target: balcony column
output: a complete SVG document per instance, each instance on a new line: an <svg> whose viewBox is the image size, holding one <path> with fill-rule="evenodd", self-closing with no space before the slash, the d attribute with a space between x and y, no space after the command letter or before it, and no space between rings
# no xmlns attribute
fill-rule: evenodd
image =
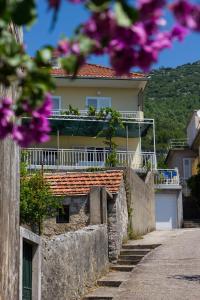
<svg viewBox="0 0 200 300"><path fill-rule="evenodd" d="M156 171L157 170L157 166L156 151L156 147L155 132L155 121L153 118L153 136L154 150L154 159L153 157L154 161L154 165Z"/></svg>
<svg viewBox="0 0 200 300"><path fill-rule="evenodd" d="M128 142L129 135L128 130L128 124L126 124L126 163L128 167L128 145L129 147Z"/></svg>
<svg viewBox="0 0 200 300"><path fill-rule="evenodd" d="M60 152L59 154L60 142L60 133L58 129L57 131L57 169L59 168L60 158L59 156Z"/></svg>

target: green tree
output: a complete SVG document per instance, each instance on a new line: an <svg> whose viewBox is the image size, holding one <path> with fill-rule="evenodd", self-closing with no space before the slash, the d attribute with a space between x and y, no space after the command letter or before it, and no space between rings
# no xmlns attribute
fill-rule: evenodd
<svg viewBox="0 0 200 300"><path fill-rule="evenodd" d="M21 168L22 174L21 172L20 193L20 222L27 224L32 227L32 229L40 234L42 233L43 223L46 218L55 216L57 212L57 209L61 207L61 200L56 197L52 195L50 188L47 182L45 181L41 172L37 172L32 175L28 175L23 165Z"/></svg>
<svg viewBox="0 0 200 300"><path fill-rule="evenodd" d="M113 140L113 139L116 134L117 129L122 128L124 127L123 123L121 119L121 114L117 111L109 107L105 107L107 108L102 108L98 113L97 117L100 119L105 119L106 123L105 124L105 128L100 131L99 135L101 135L105 136L105 142L104 140L105 145L109 148L109 153L106 161L106 165L111 167L115 167L116 166L118 161L117 159L117 155L116 148L117 150L117 145Z"/></svg>

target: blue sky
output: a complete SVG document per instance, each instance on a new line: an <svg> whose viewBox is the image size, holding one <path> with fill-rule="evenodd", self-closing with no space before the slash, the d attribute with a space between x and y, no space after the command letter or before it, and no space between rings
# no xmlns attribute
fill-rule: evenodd
<svg viewBox="0 0 200 300"><path fill-rule="evenodd" d="M59 13L59 17L56 25L53 31L50 31L51 17L51 12L49 12L45 1L38 0L39 17L38 22L34 24L30 31L26 31L25 29L24 38L28 53L31 55L34 55L35 51L45 44L50 44L55 45L59 38L64 34L68 36L72 35L74 28L79 24L87 19L88 13L83 6L66 3L63 4ZM154 67L175 67L189 62L193 62L200 59L200 34L192 34L186 38L184 42L180 43L176 42L172 49L168 49L162 52L160 56L159 61ZM108 57L92 57L89 62L96 63L105 65L109 65Z"/></svg>

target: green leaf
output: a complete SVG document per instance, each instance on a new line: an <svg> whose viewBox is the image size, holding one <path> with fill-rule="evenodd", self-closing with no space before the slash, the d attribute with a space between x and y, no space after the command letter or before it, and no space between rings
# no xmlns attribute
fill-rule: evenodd
<svg viewBox="0 0 200 300"><path fill-rule="evenodd" d="M61 62L62 66L67 73L72 75L76 73L78 61L78 59L75 55L71 55L67 57L61 59Z"/></svg>
<svg viewBox="0 0 200 300"><path fill-rule="evenodd" d="M94 45L94 43L90 38L83 36L81 36L79 40L80 48L80 50L82 54L86 54L90 53Z"/></svg>
<svg viewBox="0 0 200 300"><path fill-rule="evenodd" d="M111 1L107 0L90 0L89 2L88 0L86 7L87 5L87 8L91 10L93 12L101 12L109 8L109 5Z"/></svg>
<svg viewBox="0 0 200 300"><path fill-rule="evenodd" d="M115 12L117 20L117 21L120 26L127 27L131 26L137 19L138 17L138 13L133 7L129 5L124 1L117 1L115 4Z"/></svg>
<svg viewBox="0 0 200 300"><path fill-rule="evenodd" d="M46 63L48 63L50 60L52 56L52 49L50 48L43 48L42 50L38 51L36 56L36 60L39 60L39 62Z"/></svg>
<svg viewBox="0 0 200 300"><path fill-rule="evenodd" d="M14 6L13 4L13 9L12 11L11 18L15 24L20 26L25 25L30 25L35 20L37 15L36 10L36 5L34 0L17 0L15 4Z"/></svg>

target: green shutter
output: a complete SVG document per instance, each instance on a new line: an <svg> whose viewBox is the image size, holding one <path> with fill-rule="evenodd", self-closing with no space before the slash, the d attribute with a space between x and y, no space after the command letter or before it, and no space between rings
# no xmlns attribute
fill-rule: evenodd
<svg viewBox="0 0 200 300"><path fill-rule="evenodd" d="M23 295L22 299L25 300L32 300L32 245L24 241L23 244Z"/></svg>

